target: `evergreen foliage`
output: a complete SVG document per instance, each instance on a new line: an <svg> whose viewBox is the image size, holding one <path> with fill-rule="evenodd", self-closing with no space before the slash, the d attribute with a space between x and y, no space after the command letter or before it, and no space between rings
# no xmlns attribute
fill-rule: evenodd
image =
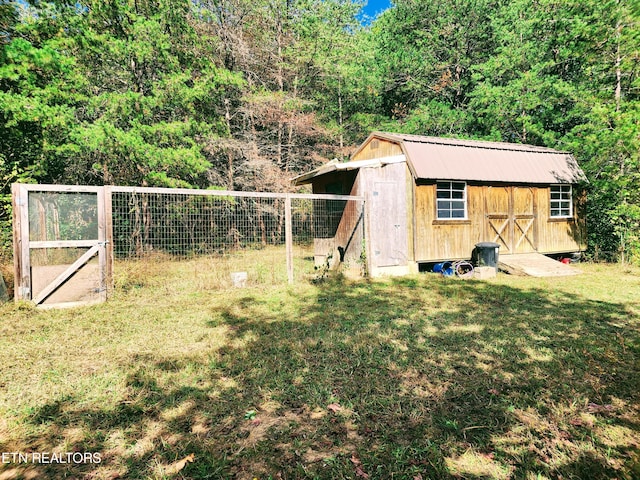
<svg viewBox="0 0 640 480"><path fill-rule="evenodd" d="M640 261L640 77L640 10L634 0L441 0L399 0L366 27L358 21L362 0L151 0L0 1L0 239L6 249L10 242L9 188L12 182L111 184L264 190L286 190L293 175L311 169L328 158L344 158L373 129L442 136L457 136L544 145L574 152L589 178L589 213L590 249L594 255Z"/></svg>

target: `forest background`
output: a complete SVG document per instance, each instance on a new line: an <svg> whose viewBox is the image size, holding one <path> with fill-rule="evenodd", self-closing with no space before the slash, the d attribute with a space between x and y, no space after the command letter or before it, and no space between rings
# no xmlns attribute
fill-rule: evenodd
<svg viewBox="0 0 640 480"><path fill-rule="evenodd" d="M352 0L96 0L36 2L0 0L0 261L11 256L10 183L17 182L138 185L288 192L291 178L332 158L344 159L372 130L526 143L572 151L589 178L588 199L589 254L592 258L640 262L640 2L633 0L397 0L376 19L362 16L363 2Z"/></svg>

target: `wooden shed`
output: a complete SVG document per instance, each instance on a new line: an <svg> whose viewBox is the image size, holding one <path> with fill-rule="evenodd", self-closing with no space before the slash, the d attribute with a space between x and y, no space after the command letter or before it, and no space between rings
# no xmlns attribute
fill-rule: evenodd
<svg viewBox="0 0 640 480"><path fill-rule="evenodd" d="M559 254L586 250L584 174L571 154L538 146L375 132L359 147L348 162L330 162L315 170L294 179L295 185L312 184L313 193L356 194L365 198L364 234L365 242L352 246L351 258L365 255L370 275L401 274L417 271L420 263L470 258L475 245L480 242L490 241L500 244L500 255L535 252L546 254ZM340 245L325 242L316 242L316 260L320 261Z"/></svg>

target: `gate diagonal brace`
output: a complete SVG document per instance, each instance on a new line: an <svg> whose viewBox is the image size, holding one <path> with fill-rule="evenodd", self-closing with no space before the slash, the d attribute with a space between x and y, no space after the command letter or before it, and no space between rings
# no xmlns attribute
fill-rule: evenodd
<svg viewBox="0 0 640 480"><path fill-rule="evenodd" d="M50 284L44 289L38 295L33 301L37 305L43 302L80 268L85 264L96 254L97 254L102 246L97 243L79 258L63 272Z"/></svg>

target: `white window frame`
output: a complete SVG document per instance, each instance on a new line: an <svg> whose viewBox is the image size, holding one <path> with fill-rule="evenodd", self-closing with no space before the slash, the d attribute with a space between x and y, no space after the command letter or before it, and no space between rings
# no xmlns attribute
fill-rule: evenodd
<svg viewBox="0 0 640 480"><path fill-rule="evenodd" d="M572 185L566 184L560 184L556 185L550 185L550 209L549 214L551 219L564 218L573 218L573 196Z"/></svg>
<svg viewBox="0 0 640 480"><path fill-rule="evenodd" d="M463 181L454 181L445 180L436 182L436 220L451 221L468 220L468 216L467 187L467 183ZM460 208L454 208L452 204L454 202L463 202L463 216L453 216L453 212L460 212ZM454 189L454 184L463 186L463 189L458 188ZM450 216L441 216L441 212L447 212ZM447 192L450 194L445 197L441 197L441 194ZM459 196L460 192L463 193L461 197Z"/></svg>

